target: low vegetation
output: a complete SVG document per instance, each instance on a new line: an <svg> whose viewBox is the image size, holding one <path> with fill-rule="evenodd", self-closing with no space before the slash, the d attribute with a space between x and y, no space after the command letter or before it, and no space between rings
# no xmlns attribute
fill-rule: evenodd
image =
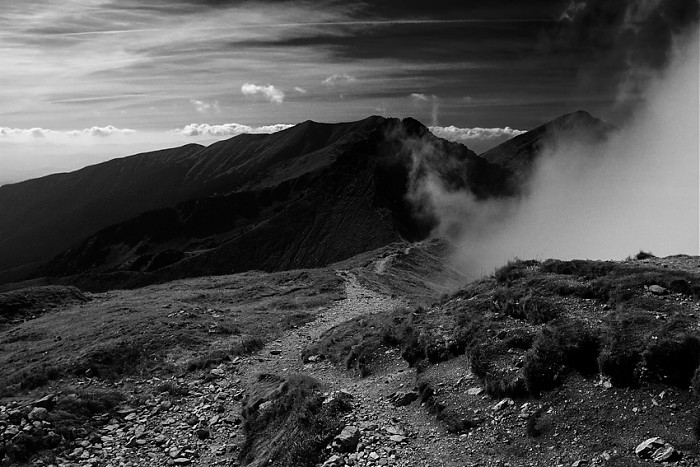
<svg viewBox="0 0 700 467"><path fill-rule="evenodd" d="M0 305L35 310L39 306L53 311L38 315L29 322L17 324L0 331L0 396L6 397L16 396L55 381L80 376L110 380L128 375L168 373L186 370L194 371L208 368L229 359L254 353L285 331L313 320L320 309L344 297L343 281L330 269L272 273L252 272L228 276L187 280L130 291L117 291L90 295L91 301L76 288L47 287L19 290L0 295Z"/></svg>
<svg viewBox="0 0 700 467"><path fill-rule="evenodd" d="M328 359L335 364L343 366L347 369L355 371L362 376L366 376L370 374L374 365L381 354L382 349L398 346L412 335L411 322L411 314L406 308L399 308L390 313L362 316L352 319L330 329L322 334L318 341L306 347L302 353L302 359L308 362L310 358Z"/></svg>
<svg viewBox="0 0 700 467"><path fill-rule="evenodd" d="M268 374L261 374L254 386L250 388L243 404L244 430L245 440L240 453L239 459L243 465L258 467L266 466L277 467L289 466L310 467L322 462L323 449L328 443L342 428L342 416L350 407L350 402L346 398L338 397L324 404L323 389L319 382L307 376L301 375L292 375L286 378Z"/></svg>
<svg viewBox="0 0 700 467"><path fill-rule="evenodd" d="M347 368L368 375L372 360L384 346L400 347L406 360L419 369L466 354L473 373L481 379L487 392L497 397L538 396L561 385L573 372L588 378L603 374L618 388L660 383L686 389L692 384L700 395L700 332L694 324L695 305L700 297L700 275L693 271L664 267L645 260L655 257L642 253L625 262L579 260L513 261L495 271L493 276L472 283L427 308L399 309L389 315L360 317L337 326L304 350L303 358L319 355Z"/></svg>

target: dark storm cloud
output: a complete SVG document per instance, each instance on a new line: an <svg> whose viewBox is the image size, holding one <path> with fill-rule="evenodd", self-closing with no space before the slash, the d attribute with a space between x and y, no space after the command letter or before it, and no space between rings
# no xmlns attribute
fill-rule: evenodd
<svg viewBox="0 0 700 467"><path fill-rule="evenodd" d="M696 0L638 0L616 1L596 0L580 1L572 0L557 24L543 35L540 44L540 54L562 62L577 63L577 80L580 86L592 92L615 89L633 100L640 97L639 93L652 73L665 67L671 57L674 41L679 35L697 25L700 5Z"/></svg>

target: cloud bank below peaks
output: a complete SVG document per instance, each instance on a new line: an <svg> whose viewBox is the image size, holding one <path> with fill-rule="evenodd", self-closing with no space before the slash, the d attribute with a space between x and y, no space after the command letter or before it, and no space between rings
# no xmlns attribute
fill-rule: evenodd
<svg viewBox="0 0 700 467"><path fill-rule="evenodd" d="M287 129L293 126L292 124L281 124L283 123L255 127L236 123L227 123L216 125L192 123L182 128L171 130L171 133L178 135L190 137L219 137L236 136L242 134L268 134L273 133Z"/></svg>
<svg viewBox="0 0 700 467"><path fill-rule="evenodd" d="M465 145L470 149L479 154L527 131L515 129L509 127L501 128L482 128L478 127L470 128L460 128L453 126L441 127L443 126L430 126L429 130L436 136L453 142L457 142Z"/></svg>

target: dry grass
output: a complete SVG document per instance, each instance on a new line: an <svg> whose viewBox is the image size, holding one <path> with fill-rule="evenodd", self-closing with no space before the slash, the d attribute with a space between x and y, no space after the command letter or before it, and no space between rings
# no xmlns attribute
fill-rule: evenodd
<svg viewBox="0 0 700 467"><path fill-rule="evenodd" d="M7 397L41 386L52 380L85 374L101 378L113 378L128 374L172 371L179 355L189 355L189 360L205 357L219 348L232 355L250 353L286 330L312 320L320 308L344 297L343 281L331 270L289 271L269 274L256 272L227 276L186 280L129 291L114 291L93 295L90 302L65 305L30 321L0 331L0 393Z"/></svg>

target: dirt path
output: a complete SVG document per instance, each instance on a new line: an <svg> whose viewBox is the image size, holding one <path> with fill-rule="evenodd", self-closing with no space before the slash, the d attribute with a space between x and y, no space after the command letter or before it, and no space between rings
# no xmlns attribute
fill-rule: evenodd
<svg viewBox="0 0 700 467"><path fill-rule="evenodd" d="M130 378L114 383L98 383L101 387L117 389L135 399L142 398L141 403L131 408L126 408L89 439L75 441L78 448L55 460L58 467L81 466L122 467L187 465L210 466L236 466L239 448L242 441L240 410L246 387L260 373L288 374L303 373L318 379L331 391L344 390L353 395L353 409L346 417L345 424L357 426L362 431L360 451L328 465L439 467L463 466L464 441L445 432L417 401L406 407L394 407L387 397L398 390L411 391L415 381L414 373L396 351L387 351L377 372L366 378L360 378L327 362L304 364L300 358L304 347L332 327L359 315L384 312L405 304L400 300L389 298L361 286L354 274L347 271L336 271L345 281L346 297L320 313L317 319L287 333L282 337L269 343L259 353L214 367L206 378L189 373L173 380ZM187 395L179 394L174 388L186 389ZM83 383L86 387L97 383L86 379ZM155 395L153 388L163 388L160 394Z"/></svg>
<svg viewBox="0 0 700 467"><path fill-rule="evenodd" d="M321 381L332 391L344 390L354 396L354 407L352 413L347 416L347 425L357 425L363 432L361 443L365 445L365 451L351 457L357 465L438 466L465 465L456 461L459 456L459 438L446 433L423 408L418 407L419 402L415 402L409 407L395 407L387 397L397 391L411 391L415 381L414 370L409 368L398 352L390 351L386 353L380 369L374 374L365 378L355 376L326 362L304 364L299 356L307 344L316 340L324 332L334 326L359 315L385 312L405 304L400 300L389 298L361 286L354 275L346 271L337 271L346 280L346 298L327 310L316 320L289 333L284 337L268 344L260 353L260 359L250 359L238 369L244 381L251 381L257 373L266 372L280 375L297 372L309 375Z"/></svg>

